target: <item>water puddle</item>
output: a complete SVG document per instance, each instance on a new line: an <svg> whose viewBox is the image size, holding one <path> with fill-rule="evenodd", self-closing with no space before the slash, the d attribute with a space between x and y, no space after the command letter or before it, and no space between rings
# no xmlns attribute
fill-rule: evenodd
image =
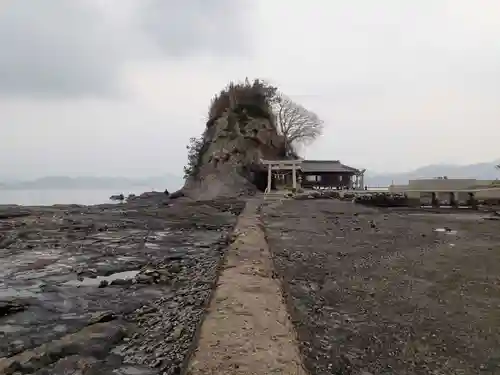
<svg viewBox="0 0 500 375"><path fill-rule="evenodd" d="M169 231L158 231L148 237L148 240L151 241L155 242L156 241L160 241L164 238L170 235L172 233ZM146 242L145 246L148 248L152 249L156 249L160 247L156 244L151 242Z"/></svg>
<svg viewBox="0 0 500 375"><path fill-rule="evenodd" d="M113 374L118 375L153 375L154 373L151 369L144 367L135 367L127 365L127 366L122 367L113 371Z"/></svg>
<svg viewBox="0 0 500 375"><path fill-rule="evenodd" d="M139 258L132 256L119 256L115 259L118 261L123 262L128 262L140 260Z"/></svg>
<svg viewBox="0 0 500 375"><path fill-rule="evenodd" d="M450 235L456 235L457 233L457 231L449 228L438 228L434 229L435 232L439 232L444 233Z"/></svg>
<svg viewBox="0 0 500 375"><path fill-rule="evenodd" d="M171 231L159 231L155 233L156 236L160 238L166 237L167 236L171 234Z"/></svg>
<svg viewBox="0 0 500 375"><path fill-rule="evenodd" d="M113 243L119 242L122 241L125 236L126 235L122 232L104 232L100 233L96 233L91 237L95 240L106 241Z"/></svg>
<svg viewBox="0 0 500 375"><path fill-rule="evenodd" d="M134 270L132 271L125 271L116 273L106 276L100 276L93 278L84 278L81 280L71 280L64 283L63 285L70 286L99 286L103 282L111 283L116 280L129 280L134 279L136 275L141 271L137 270Z"/></svg>

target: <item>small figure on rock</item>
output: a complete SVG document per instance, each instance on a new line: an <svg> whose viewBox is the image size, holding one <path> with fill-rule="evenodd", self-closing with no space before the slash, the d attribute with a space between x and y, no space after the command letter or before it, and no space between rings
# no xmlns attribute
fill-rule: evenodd
<svg viewBox="0 0 500 375"><path fill-rule="evenodd" d="M169 189L165 189L164 193L167 197L171 195L170 194L168 190Z"/></svg>

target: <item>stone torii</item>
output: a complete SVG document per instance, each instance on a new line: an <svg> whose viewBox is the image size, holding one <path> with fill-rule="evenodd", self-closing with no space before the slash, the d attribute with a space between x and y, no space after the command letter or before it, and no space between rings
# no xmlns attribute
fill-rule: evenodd
<svg viewBox="0 0 500 375"><path fill-rule="evenodd" d="M297 171L301 169L302 159L297 159L295 160L262 160L262 164L267 165L268 174L268 178L267 185L265 192L266 194L270 193L272 184L272 174L273 170L275 171L292 170L292 185L293 189L297 189Z"/></svg>

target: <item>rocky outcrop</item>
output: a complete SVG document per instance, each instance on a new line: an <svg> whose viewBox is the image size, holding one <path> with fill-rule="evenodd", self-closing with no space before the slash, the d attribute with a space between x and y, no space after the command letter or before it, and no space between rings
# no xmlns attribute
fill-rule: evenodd
<svg viewBox="0 0 500 375"><path fill-rule="evenodd" d="M207 123L203 138L203 144L200 151L197 164L194 173L186 181L183 192L186 196L196 199L212 199L217 196L236 196L252 194L259 187L259 180L262 181L262 171L261 159L279 159L284 157L284 144L283 139L277 132L270 106L266 105L265 94L254 94L249 103L248 96L243 101L236 98L227 102L228 108L215 114ZM257 106L255 101L260 101Z"/></svg>

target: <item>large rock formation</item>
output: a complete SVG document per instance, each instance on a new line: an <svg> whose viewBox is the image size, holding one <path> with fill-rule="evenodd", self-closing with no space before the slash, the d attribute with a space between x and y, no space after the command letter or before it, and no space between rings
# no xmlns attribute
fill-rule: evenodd
<svg viewBox="0 0 500 375"><path fill-rule="evenodd" d="M212 111L212 116L207 123L203 138L203 144L200 151L197 163L192 174L186 181L183 191L185 195L195 199L212 199L218 196L236 196L250 194L264 187L267 179L265 170L262 168L261 159L277 159L284 158L285 152L283 138L277 133L272 112L264 92L255 87L255 82L253 86L230 87L223 98L224 92L214 100L211 107L218 106Z"/></svg>

